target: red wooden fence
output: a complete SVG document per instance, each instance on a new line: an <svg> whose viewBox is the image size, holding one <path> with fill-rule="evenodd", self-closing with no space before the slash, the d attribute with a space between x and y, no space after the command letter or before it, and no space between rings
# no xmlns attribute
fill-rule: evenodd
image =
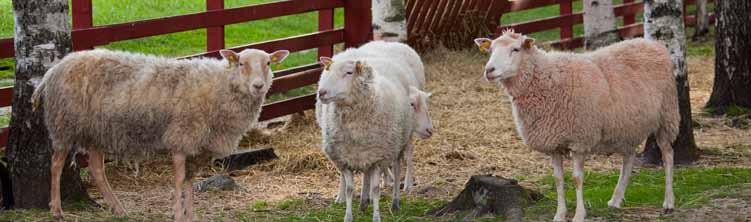
<svg viewBox="0 0 751 222"><path fill-rule="evenodd" d="M250 47L267 51L286 49L292 52L318 48L318 56L332 56L334 44L342 43L350 47L357 46L372 39L371 28L371 0L287 0L228 9L224 9L223 0L206 0L207 11L203 12L110 25L93 26L92 7L91 0L72 0L73 46L74 50L84 50L114 42L198 29L207 29L207 52L181 58L186 58L206 56L211 57L219 57L218 50L224 48L224 25L317 11L319 15L318 32L250 44L231 48L237 52ZM320 76L321 70L318 64L313 63L276 72L270 94L283 92L315 83ZM315 95L311 94L288 99L264 105L260 119L265 120L314 108ZM0 58L14 57L13 39L0 39ZM11 106L13 87L0 88L0 107ZM344 28L334 29L334 8L344 8ZM0 147L7 143L8 129L3 127L0 136Z"/></svg>
<svg viewBox="0 0 751 222"><path fill-rule="evenodd" d="M474 11L483 15L491 31L497 36L505 29L512 28L518 32L527 34L555 29L560 29L560 39L551 43L554 47L566 49L581 47L583 43L583 37L574 35L573 29L575 25L583 23L583 12L573 12L573 0L444 0L407 0L408 31L410 40L434 37L440 40L439 34L446 31L463 27L455 27L455 20L467 19L461 15L465 15ZM624 0L622 4L614 6L616 17L623 17L623 25L617 29L621 37L633 37L643 34L643 23L636 23L636 15L644 10L643 2L632 0ZM511 24L502 24L504 14L550 6L559 5L559 15L551 17ZM692 13L685 13L686 24L691 25L696 22ZM696 0L685 0L684 11L687 5L694 4ZM714 15L710 15L710 21L714 20Z"/></svg>

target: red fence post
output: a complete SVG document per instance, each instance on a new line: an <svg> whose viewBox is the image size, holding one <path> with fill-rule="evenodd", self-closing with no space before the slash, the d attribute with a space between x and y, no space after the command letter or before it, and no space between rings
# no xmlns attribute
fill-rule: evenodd
<svg viewBox="0 0 751 222"><path fill-rule="evenodd" d="M225 47L224 30L224 26L218 26L216 27L211 27L207 28L206 43L206 47L207 51L213 51L222 49ZM207 11L224 9L224 0L206 0L206 9Z"/></svg>
<svg viewBox="0 0 751 222"><path fill-rule="evenodd" d="M325 9L319 11L318 20L318 30L321 31L330 30L334 28L334 9ZM329 57L333 56L333 45L323 46L318 48L318 57L324 56Z"/></svg>
<svg viewBox="0 0 751 222"><path fill-rule="evenodd" d="M72 7L72 25L74 30L81 29L89 28L93 27L92 2L92 0L72 0L71 9ZM92 49L93 45L82 42L77 42L73 38L73 48L75 51L87 49Z"/></svg>
<svg viewBox="0 0 751 222"><path fill-rule="evenodd" d="M344 15L345 19L344 23L344 32L345 48L356 47L369 41L372 39L372 23L371 0L344 0Z"/></svg>
<svg viewBox="0 0 751 222"><path fill-rule="evenodd" d="M624 26L627 26L635 23L636 21L636 14L627 14L623 15L623 20ZM635 1L633 0L623 0L623 4L631 3Z"/></svg>
<svg viewBox="0 0 751 222"><path fill-rule="evenodd" d="M573 5L572 0L558 0L559 4L560 17L561 16L569 15L573 13ZM565 39L572 38L573 36L573 25L569 22L564 22L566 23L561 23L560 30L560 39Z"/></svg>

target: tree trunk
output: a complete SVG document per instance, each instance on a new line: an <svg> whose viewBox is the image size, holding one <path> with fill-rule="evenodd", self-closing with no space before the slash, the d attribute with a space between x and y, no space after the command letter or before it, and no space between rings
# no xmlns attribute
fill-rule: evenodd
<svg viewBox="0 0 751 222"><path fill-rule="evenodd" d="M619 38L616 28L616 20L612 4L612 0L583 0L583 9L584 13L583 18L585 29L585 48L591 50L606 46L618 40Z"/></svg>
<svg viewBox="0 0 751 222"><path fill-rule="evenodd" d="M679 134L676 139L672 144L674 151L674 162L677 164L688 164L693 162L698 159L698 149L695 143L692 126L691 107L689 93L689 86L687 78L686 51L686 43L684 31L683 10L682 0L645 0L644 25L645 38L660 41L666 44L670 52L671 59L673 63L673 73L676 78L680 112L681 119L679 128ZM642 158L643 163L661 164L661 155L653 134L647 141L645 149Z"/></svg>
<svg viewBox="0 0 751 222"><path fill-rule="evenodd" d="M30 0L26 1L12 1L15 19L15 29L16 67L12 114L10 125L10 131L7 148L14 200L14 207L19 208L48 208L50 183L51 144L46 127L43 120L43 112L39 110L33 113L30 99L35 87L33 81L38 81L53 64L71 50L71 41L70 28L68 20L68 0ZM64 199L90 200L80 179L78 167L67 167L73 158L68 158L61 180L61 192Z"/></svg>
<svg viewBox="0 0 751 222"><path fill-rule="evenodd" d="M406 15L405 0L372 0L372 8L373 36L375 40L399 41L402 42L407 40L407 32Z"/></svg>
<svg viewBox="0 0 751 222"><path fill-rule="evenodd" d="M709 21L707 10L707 0L695 0L696 5L695 16L696 22L694 28L694 33L693 38L695 41L707 35L709 31Z"/></svg>
<svg viewBox="0 0 751 222"><path fill-rule="evenodd" d="M716 28L715 73L715 79L712 93L706 107L711 108L715 114L724 114L729 106L737 105L735 106L751 107L751 58L751 13L751 2L747 0L743 1L733 1L725 0L716 2L717 12Z"/></svg>

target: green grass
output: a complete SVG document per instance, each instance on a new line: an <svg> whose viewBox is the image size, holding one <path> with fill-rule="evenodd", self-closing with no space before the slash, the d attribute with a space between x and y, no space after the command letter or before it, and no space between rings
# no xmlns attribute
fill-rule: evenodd
<svg viewBox="0 0 751 222"><path fill-rule="evenodd" d="M205 10L205 1L163 0L132 2L134 1L106 0L93 0L93 20L95 25L104 25L192 13L200 12ZM225 42L227 47L231 47L314 32L318 29L318 12L307 13L262 20L234 24L225 26ZM206 30L202 29L124 41L116 42L101 47L110 49L132 51L173 57L190 55L205 52ZM11 1L0 1L0 38L13 37L13 17ZM316 62L316 49L294 53L280 65L273 68L276 70ZM270 2L275 0L225 0L225 7L230 8ZM0 71L0 79L13 78L14 63L13 59L1 59L0 66L10 66L10 70ZM343 26L343 13L342 9L337 9L335 15L335 26L339 27Z"/></svg>
<svg viewBox="0 0 751 222"><path fill-rule="evenodd" d="M751 169L729 168L677 168L674 172L674 189L676 200L676 208L695 208L707 204L712 199L733 196L738 193L747 193L751 191ZM236 215L243 221L339 221L344 217L345 206L341 204L333 204L326 206L309 207L302 199L289 199L278 203L275 208L264 204L261 208L257 207L258 203L249 205L246 210L241 211ZM623 208L649 208L660 209L662 204L664 192L664 174L662 169L641 169L633 174L625 196ZM585 176L584 193L589 217L600 217L609 220L616 220L628 210L611 209L607 207L607 202L610 198L619 176L617 171L602 173L588 172ZM385 196L380 204L383 221L454 221L462 218L464 214L450 215L444 218L437 218L426 216L427 212L447 203L443 200L421 199L407 199L402 202L402 210L393 215L388 209L391 202ZM526 210L526 219L532 221L544 221L552 218L556 208L554 181L552 177L548 176L536 182L545 196L543 200ZM575 193L570 173L566 174L566 197L569 210L572 214L575 206ZM372 207L364 214L359 212L356 203L354 205L355 221L369 221L372 216ZM499 217L483 217L477 221L504 221Z"/></svg>

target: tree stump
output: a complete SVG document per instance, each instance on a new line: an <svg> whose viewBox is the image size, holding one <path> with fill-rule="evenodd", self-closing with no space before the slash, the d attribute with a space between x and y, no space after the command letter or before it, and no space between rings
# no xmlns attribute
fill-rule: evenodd
<svg viewBox="0 0 751 222"><path fill-rule="evenodd" d="M434 216L443 216L458 211L463 211L472 210L464 218L465 221L471 221L476 217L482 216L486 214L490 214L504 216L507 221L522 221L524 208L536 201L542 198L541 194L525 189L519 185L516 180L489 175L475 175L470 178L464 189L456 198L446 205L437 209L431 210L430 214Z"/></svg>

